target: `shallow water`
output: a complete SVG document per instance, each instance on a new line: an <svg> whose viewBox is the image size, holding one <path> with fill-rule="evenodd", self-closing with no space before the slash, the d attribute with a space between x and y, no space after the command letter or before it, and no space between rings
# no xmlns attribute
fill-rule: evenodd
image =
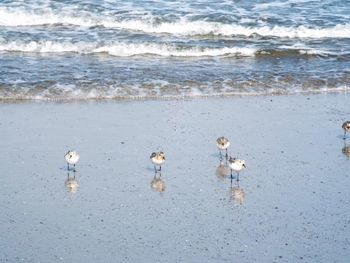
<svg viewBox="0 0 350 263"><path fill-rule="evenodd" d="M3 1L0 5L0 99L80 99L165 97L261 94L287 94L307 92L349 91L350 65L350 7L346 1L277 1L256 3L256 1L199 1L194 2L172 1L91 1L84 0L70 1L36 1L27 2L19 1Z"/></svg>
<svg viewBox="0 0 350 263"><path fill-rule="evenodd" d="M342 140L341 122L349 116L348 95L328 95L324 96L300 96L256 97L183 101L182 100L105 103L36 103L0 104L0 125L2 132L2 164L0 168L0 244L0 260L12 262L231 262L336 262L347 263L350 256L349 203L349 157L344 149L350 142ZM248 168L241 173L239 187L226 176L221 177L222 168L217 169L220 164L215 139L223 134L232 141L229 154L245 159ZM81 156L75 177L78 186L75 193L68 193L66 167L63 155L69 148L77 150ZM161 194L150 187L154 182L153 166L149 159L150 152L163 149L167 158L162 168L161 180L165 183L165 189ZM231 197L234 190L236 199Z"/></svg>

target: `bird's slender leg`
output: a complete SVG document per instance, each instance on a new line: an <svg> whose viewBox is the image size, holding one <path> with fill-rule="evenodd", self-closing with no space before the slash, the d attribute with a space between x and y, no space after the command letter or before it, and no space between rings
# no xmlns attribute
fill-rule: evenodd
<svg viewBox="0 0 350 263"><path fill-rule="evenodd" d="M68 161L67 164L67 169L69 172L70 169Z"/></svg>
<svg viewBox="0 0 350 263"><path fill-rule="evenodd" d="M239 172L237 172L237 178L236 180L238 183L239 179Z"/></svg>
<svg viewBox="0 0 350 263"><path fill-rule="evenodd" d="M231 168L231 176L230 174L231 181L233 179L232 170Z"/></svg>
<svg viewBox="0 0 350 263"><path fill-rule="evenodd" d="M160 164L159 171L160 173L161 171L161 166Z"/></svg>
<svg viewBox="0 0 350 263"><path fill-rule="evenodd" d="M154 165L154 169L155 173L157 173L157 169L155 163Z"/></svg>
<svg viewBox="0 0 350 263"><path fill-rule="evenodd" d="M226 155L225 153L226 162L228 160L228 156L227 147L226 150Z"/></svg>
<svg viewBox="0 0 350 263"><path fill-rule="evenodd" d="M75 172L76 171L75 167L75 163L73 166L73 171Z"/></svg>
<svg viewBox="0 0 350 263"><path fill-rule="evenodd" d="M223 159L221 150L219 150L219 157L220 163L222 160Z"/></svg>
<svg viewBox="0 0 350 263"><path fill-rule="evenodd" d="M344 131L344 136L343 138L345 141L346 137L346 131Z"/></svg>

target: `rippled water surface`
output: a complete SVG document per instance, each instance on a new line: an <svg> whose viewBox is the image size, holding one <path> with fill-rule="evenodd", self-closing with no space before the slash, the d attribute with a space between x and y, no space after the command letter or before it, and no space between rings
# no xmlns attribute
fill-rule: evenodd
<svg viewBox="0 0 350 263"><path fill-rule="evenodd" d="M325 1L194 1L89 1L85 0L67 1L2 1L0 5L0 99L68 99L127 98L232 95L237 94L290 94L304 92L335 91L345 91L349 90L350 70L350 5L348 1L329 0Z"/></svg>

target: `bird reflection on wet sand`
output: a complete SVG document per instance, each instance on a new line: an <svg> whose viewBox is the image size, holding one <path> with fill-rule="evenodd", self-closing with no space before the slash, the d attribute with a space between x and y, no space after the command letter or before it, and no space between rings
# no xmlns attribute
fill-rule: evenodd
<svg viewBox="0 0 350 263"><path fill-rule="evenodd" d="M233 186L233 179L231 178L230 196L230 199L235 203L242 205L244 203L245 199L245 193L243 189L239 186L239 181L235 180L235 186Z"/></svg>
<svg viewBox="0 0 350 263"><path fill-rule="evenodd" d="M78 181L76 179L76 174L74 170L73 172L73 176L70 176L70 174L68 171L66 182L65 180L65 185L67 189L68 192L73 194L76 193L79 187Z"/></svg>
<svg viewBox="0 0 350 263"><path fill-rule="evenodd" d="M217 168L216 169L216 176L220 179L224 179L225 177L230 175L230 171L231 171L229 167L228 168L227 160L226 162L220 161L220 162Z"/></svg>
<svg viewBox="0 0 350 263"><path fill-rule="evenodd" d="M344 144L344 145L342 149L342 153L348 158L350 158L350 145L345 143Z"/></svg>
<svg viewBox="0 0 350 263"><path fill-rule="evenodd" d="M162 193L164 192L166 188L165 183L161 178L161 173L155 173L153 178L150 184L151 185L151 189L157 192Z"/></svg>

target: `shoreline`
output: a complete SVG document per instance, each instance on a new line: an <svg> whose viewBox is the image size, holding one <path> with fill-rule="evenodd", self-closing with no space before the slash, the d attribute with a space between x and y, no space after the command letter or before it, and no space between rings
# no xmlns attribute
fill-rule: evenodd
<svg viewBox="0 0 350 263"><path fill-rule="evenodd" d="M151 96L120 97L106 98L50 98L37 98L39 99L31 98L0 98L0 103L23 103L30 102L37 103L43 102L54 103L87 102L115 102L152 101L177 101L182 100L187 101L199 99L221 99L237 98L262 97L279 97L298 96L337 95L350 95L350 88L340 89L342 90L316 91L299 91L292 93L285 93L287 94L276 92L278 93L261 94L253 93L221 94L199 95L185 95L181 96L177 95L171 96L172 95L164 96L159 95Z"/></svg>

